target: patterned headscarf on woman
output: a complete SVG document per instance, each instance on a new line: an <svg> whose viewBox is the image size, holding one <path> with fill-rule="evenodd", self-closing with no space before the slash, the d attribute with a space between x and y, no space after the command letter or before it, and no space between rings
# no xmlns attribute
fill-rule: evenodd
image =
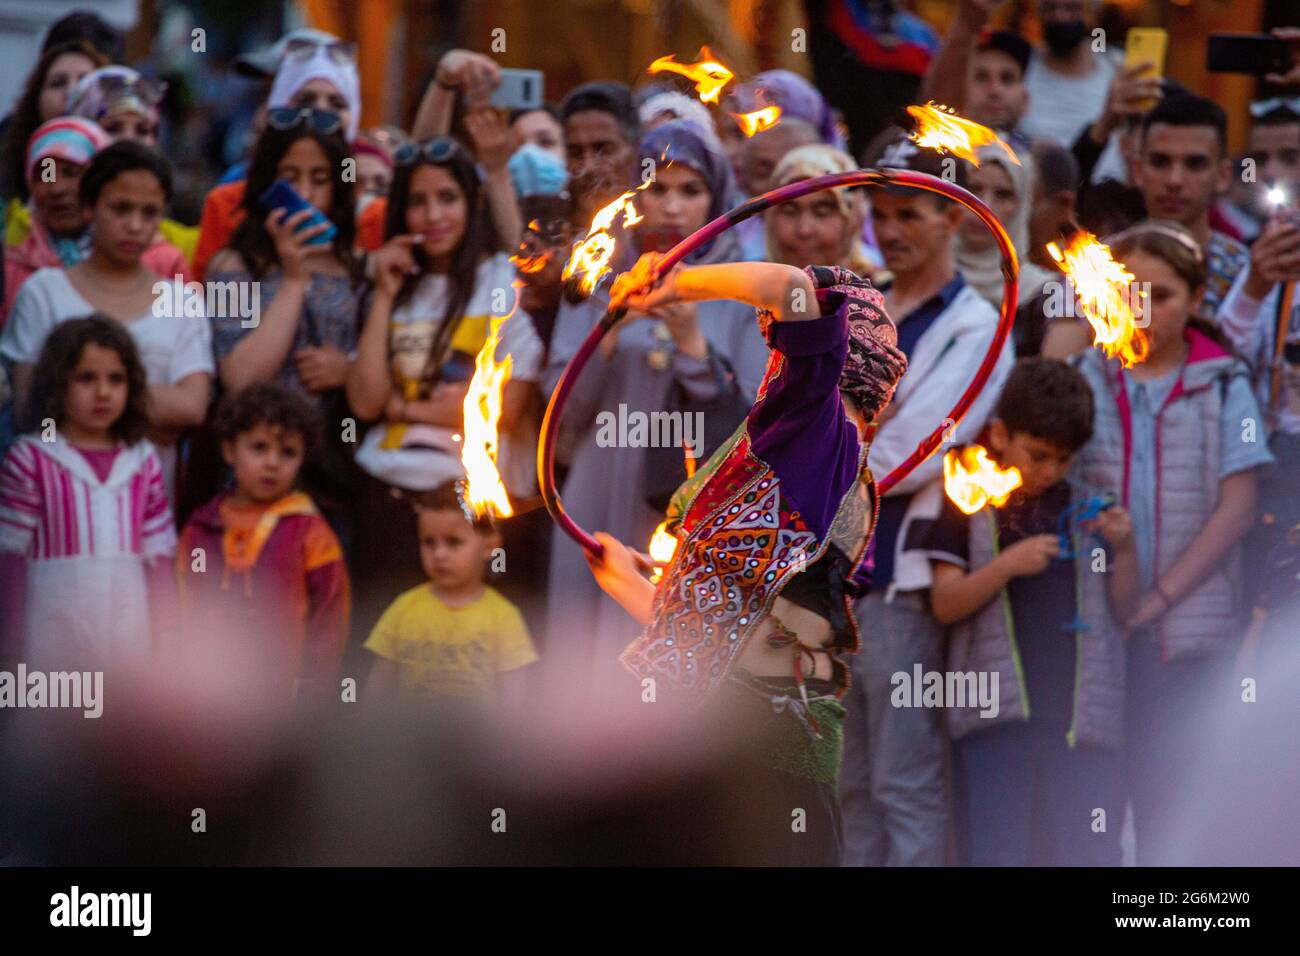
<svg viewBox="0 0 1300 956"><path fill-rule="evenodd" d="M66 114L101 123L106 116L116 112L132 112L149 118L153 123L157 123L160 115L159 103L166 90L166 84L146 79L137 71L124 65L110 65L95 70L83 76L68 94Z"/></svg>

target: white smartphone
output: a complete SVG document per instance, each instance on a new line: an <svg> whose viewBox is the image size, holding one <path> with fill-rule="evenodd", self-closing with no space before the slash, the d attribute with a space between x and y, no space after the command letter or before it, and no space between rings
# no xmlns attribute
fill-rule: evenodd
<svg viewBox="0 0 1300 956"><path fill-rule="evenodd" d="M490 98L490 104L495 107L505 109L534 109L542 106L544 76L540 70L501 68L500 79Z"/></svg>

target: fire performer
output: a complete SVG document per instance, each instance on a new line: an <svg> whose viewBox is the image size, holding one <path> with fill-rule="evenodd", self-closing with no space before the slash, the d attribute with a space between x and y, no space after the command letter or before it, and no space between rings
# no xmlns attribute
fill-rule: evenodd
<svg viewBox="0 0 1300 956"><path fill-rule="evenodd" d="M751 262L674 268L657 282L651 280L658 255L647 254L613 285L612 304L648 310L679 302L733 299L753 305L771 354L758 397L742 425L677 495L681 505L677 550L657 587L641 575L645 560L608 534L597 534L604 555L589 559L596 581L646 629L621 655L624 666L673 700L706 708L706 727L740 717L746 767L763 780L756 793L790 802L786 817L774 819L767 862L838 864L840 835L837 781L842 751L843 694L849 678L842 654L856 651L859 641L850 601L850 579L873 530L876 507L874 480L865 463L871 434L907 364L878 290L846 269ZM788 813L806 812L806 834L792 827Z"/></svg>

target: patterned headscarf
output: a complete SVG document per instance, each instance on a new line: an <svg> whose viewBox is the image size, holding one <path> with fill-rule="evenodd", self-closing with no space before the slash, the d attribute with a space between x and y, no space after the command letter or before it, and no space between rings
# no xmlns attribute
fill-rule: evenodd
<svg viewBox="0 0 1300 956"><path fill-rule="evenodd" d="M734 196L734 183L730 166L721 150L710 146L691 123L678 120L666 123L644 134L639 145L638 174L645 159L652 159L656 165L682 164L696 172L703 178L710 193L710 206L706 221L710 221L725 212ZM690 255L686 261L691 264L737 261L740 257L739 241L732 229Z"/></svg>
<svg viewBox="0 0 1300 956"><path fill-rule="evenodd" d="M907 357L897 346L897 330L885 310L883 295L867 280L846 269L834 266L810 266L804 271L812 279L822 314L830 314L846 303L849 325L848 353L839 381L839 388L859 406L867 423L873 421L888 403L907 368Z"/></svg>
<svg viewBox="0 0 1300 956"><path fill-rule="evenodd" d="M27 183L32 183L38 164L46 158L59 159L85 166L101 148L109 144L109 137L95 122L77 117L61 116L43 123L32 133L27 145L25 168Z"/></svg>
<svg viewBox="0 0 1300 956"><path fill-rule="evenodd" d="M159 120L159 103L167 85L148 80L137 71L124 65L110 65L95 70L83 76L69 93L66 109L67 114L100 123L107 116L115 112L130 112L145 116L155 123Z"/></svg>

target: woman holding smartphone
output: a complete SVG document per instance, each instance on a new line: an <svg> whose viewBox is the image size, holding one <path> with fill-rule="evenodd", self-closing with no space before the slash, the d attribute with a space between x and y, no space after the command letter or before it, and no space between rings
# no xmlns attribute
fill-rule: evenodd
<svg viewBox="0 0 1300 956"><path fill-rule="evenodd" d="M387 210L385 245L373 255L374 286L367 295L365 322L346 384L348 400L358 419L374 422L356 456L367 475L352 563L358 627L367 627L395 595L422 580L414 506L423 493L464 475L460 460L463 405L476 356L489 335L492 318L512 313L501 327L496 359L512 358L511 374L504 388L499 428L502 477L513 502L534 493L535 416L531 414L544 351L530 316L515 305L514 268L498 247L488 219L488 201L473 157L460 142L444 136L398 148Z"/></svg>
<svg viewBox="0 0 1300 956"><path fill-rule="evenodd" d="M211 317L220 386L233 393L250 385L273 382L297 391L312 400L326 418L327 427L320 458L304 467L304 484L329 518L335 520L349 495L351 467L341 440L344 416L341 391L357 336L359 271L354 252L354 185L339 174L349 154L339 114L308 108L285 107L271 110L251 161L243 203L245 215L226 248L213 257L207 273L208 284L233 283L240 302L254 307ZM287 206L263 201L278 196L292 201L295 195L311 207L290 213ZM331 229L334 234L328 243L320 241Z"/></svg>

